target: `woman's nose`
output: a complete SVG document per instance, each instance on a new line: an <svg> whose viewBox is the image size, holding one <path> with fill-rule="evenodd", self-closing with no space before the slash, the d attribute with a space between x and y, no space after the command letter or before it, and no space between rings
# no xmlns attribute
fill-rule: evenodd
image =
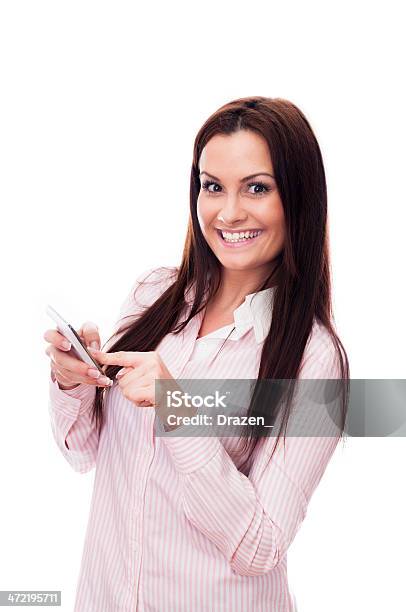
<svg viewBox="0 0 406 612"><path fill-rule="evenodd" d="M238 221L240 222L245 220L247 216L239 200L238 196L229 196L219 212L217 216L221 217L226 225L230 225L234 224Z"/></svg>

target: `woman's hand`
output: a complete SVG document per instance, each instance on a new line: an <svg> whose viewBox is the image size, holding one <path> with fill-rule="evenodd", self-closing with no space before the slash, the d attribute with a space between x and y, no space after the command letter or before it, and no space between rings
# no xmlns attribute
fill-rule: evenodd
<svg viewBox="0 0 406 612"><path fill-rule="evenodd" d="M116 378L123 394L126 398L138 406L148 406L155 407L156 403L155 392L155 379L165 379L174 380L171 374L157 352L153 351L149 352L131 352L123 351L107 353L99 350L89 349L89 351L97 362L101 364L108 365L122 366L122 369L116 374Z"/></svg>
<svg viewBox="0 0 406 612"><path fill-rule="evenodd" d="M51 366L52 378L57 381L61 389L72 389L83 383L90 385L106 387L111 385L112 381L105 376L101 375L99 371L80 360L71 350L71 345L59 331L55 329L49 329L44 334L44 339L50 343L47 347L45 352L51 358ZM92 346L100 348L100 339L97 327L93 322L85 322L78 331L78 335L87 347Z"/></svg>
<svg viewBox="0 0 406 612"><path fill-rule="evenodd" d="M97 350L90 350L95 360L105 365L123 366L116 375L119 387L126 398L137 406L146 407L154 407L166 431L178 428L168 424L167 419L169 414L177 416L192 416L196 415L196 409L182 405L175 408L166 406L163 398L167 391L183 391L172 376L157 351L143 352L128 352L124 351L108 353ZM159 398L155 394L155 381L163 379L169 381L161 387Z"/></svg>

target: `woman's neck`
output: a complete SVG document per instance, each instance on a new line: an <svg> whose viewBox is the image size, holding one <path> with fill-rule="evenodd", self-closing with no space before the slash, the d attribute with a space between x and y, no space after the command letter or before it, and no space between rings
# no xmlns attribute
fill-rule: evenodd
<svg viewBox="0 0 406 612"><path fill-rule="evenodd" d="M266 279L270 276L271 272L268 267L265 272L260 268L248 272L244 270L232 270L223 268L222 275L222 279L218 290L212 300L220 311L226 312L235 310L244 300L246 296L257 291L265 283ZM277 284L278 279L276 277L267 283L265 288L271 287Z"/></svg>

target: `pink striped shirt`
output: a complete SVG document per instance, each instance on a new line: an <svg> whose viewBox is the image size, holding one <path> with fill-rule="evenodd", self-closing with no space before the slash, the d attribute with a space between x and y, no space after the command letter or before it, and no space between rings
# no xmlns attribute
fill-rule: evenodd
<svg viewBox="0 0 406 612"><path fill-rule="evenodd" d="M155 409L136 406L125 398L116 382L109 391L105 407L105 422L99 438L89 416L96 388L82 384L72 390L61 390L51 376L49 410L53 434L60 451L75 471L83 473L96 468L94 487L76 594L75 612L248 612L294 612L294 596L289 589L287 571L287 550L305 516L309 501L322 476L338 442L336 437L286 437L285 450L281 444L269 464L270 441L258 444L247 472L238 471L243 459L235 454L237 438L164 436L154 435ZM253 379L257 377L262 345L270 326L273 288L249 295L234 312L235 330L214 360L214 356L231 327L227 326L196 341L204 313L197 314L179 335L168 334L156 349L174 378ZM326 330L315 321L304 355L299 378L338 378L338 365L332 342ZM140 315L143 305L151 304L173 281L173 269L157 268L150 278L160 282L138 286L151 270L139 276L122 308L119 321L127 314ZM186 296L190 308L194 290ZM132 292L137 285L138 289L135 301Z"/></svg>

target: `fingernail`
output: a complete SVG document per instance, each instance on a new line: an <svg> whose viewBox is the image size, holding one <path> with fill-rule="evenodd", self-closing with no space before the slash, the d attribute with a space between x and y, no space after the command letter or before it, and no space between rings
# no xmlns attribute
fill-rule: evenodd
<svg viewBox="0 0 406 612"><path fill-rule="evenodd" d="M94 341L91 342L90 347L96 349L98 349L98 342L94 340Z"/></svg>
<svg viewBox="0 0 406 612"><path fill-rule="evenodd" d="M110 386L113 384L113 381L107 377L102 377L101 379L100 377L100 382L105 385Z"/></svg>
<svg viewBox="0 0 406 612"><path fill-rule="evenodd" d="M71 346L71 343L69 341L65 340L64 339L61 343L61 346L66 349L69 350L70 350Z"/></svg>
<svg viewBox="0 0 406 612"><path fill-rule="evenodd" d="M116 377L117 378L121 378L119 377L123 376L124 372L125 371L121 370L117 372Z"/></svg>
<svg viewBox="0 0 406 612"><path fill-rule="evenodd" d="M93 351L98 350L90 345L86 347L88 348L87 349L90 351Z"/></svg>
<svg viewBox="0 0 406 612"><path fill-rule="evenodd" d="M92 377L97 379L98 378L102 375L101 374L98 370L94 369L89 369L88 371L88 375Z"/></svg>

